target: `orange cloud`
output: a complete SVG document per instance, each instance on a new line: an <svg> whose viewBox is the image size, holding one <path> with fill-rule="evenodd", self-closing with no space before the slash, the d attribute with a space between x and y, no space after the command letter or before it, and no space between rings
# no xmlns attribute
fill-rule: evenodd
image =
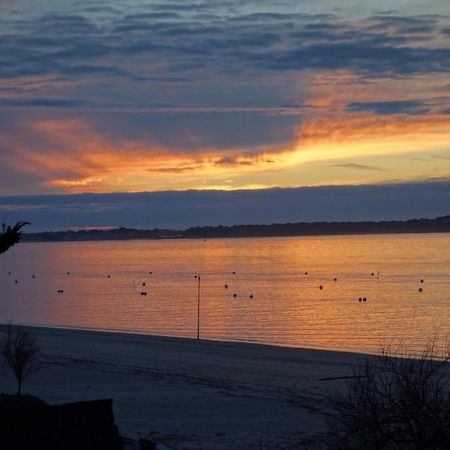
<svg viewBox="0 0 450 450"><path fill-rule="evenodd" d="M356 158L385 155L389 156L446 149L450 140L450 116L440 115L418 116L378 116L368 113L337 113L332 111L322 115L312 114L310 119L299 125L296 142L280 148L269 148L256 150L209 148L194 154L178 149L165 148L148 140L128 140L114 141L95 130L86 120L78 119L36 120L29 125L29 135L20 140L14 132L10 137L6 132L2 137L14 151L8 155L0 155L12 167L41 179L43 185L53 189L74 192L146 191L172 189L223 189L262 188L275 186L290 186L302 184L302 179L294 178L295 171L305 171L307 167L316 167L311 173L323 170L323 162L329 160L349 160ZM336 183L367 181L362 173L358 179L352 171L352 164L334 165L341 173ZM407 163L397 174L397 178L408 177ZM308 178L308 185L322 183ZM192 139L201 141L201 136L193 136ZM377 181L384 174L377 173Z"/></svg>
<svg viewBox="0 0 450 450"><path fill-rule="evenodd" d="M216 177L225 179L237 173L253 172L267 169L274 164L274 158L263 153L236 155L229 151L225 152L221 149L207 149L199 154L192 154L178 150L174 151L157 145L149 141L130 140L112 141L94 130L90 124L80 119L58 120L39 120L30 124L31 135L25 141L9 138L15 154L7 161L15 168L43 179L44 184L73 192L94 191L98 192L173 189L186 189L198 184L199 180L207 180ZM33 149L28 145L30 141L34 142Z"/></svg>

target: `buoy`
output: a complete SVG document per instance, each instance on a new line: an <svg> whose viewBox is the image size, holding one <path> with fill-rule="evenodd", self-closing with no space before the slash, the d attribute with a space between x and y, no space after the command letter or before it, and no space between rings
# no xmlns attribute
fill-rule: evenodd
<svg viewBox="0 0 450 450"><path fill-rule="evenodd" d="M152 271L150 271L149 274L152 275Z"/></svg>
<svg viewBox="0 0 450 450"><path fill-rule="evenodd" d="M70 272L65 273L68 275L70 275Z"/></svg>
<svg viewBox="0 0 450 450"><path fill-rule="evenodd" d="M194 278L197 279L199 277L196 275L194 275Z"/></svg>
<svg viewBox="0 0 450 450"><path fill-rule="evenodd" d="M234 292L233 297L237 297L237 294L235 293Z"/></svg>
<svg viewBox="0 0 450 450"><path fill-rule="evenodd" d="M421 278L420 283L424 283L424 279L422 279Z"/></svg>
<svg viewBox="0 0 450 450"><path fill-rule="evenodd" d="M337 280L336 276L334 279L335 283Z"/></svg>
<svg viewBox="0 0 450 450"><path fill-rule="evenodd" d="M372 271L371 276L374 276L374 273Z"/></svg>
<svg viewBox="0 0 450 450"><path fill-rule="evenodd" d="M228 284L225 284L224 287L226 289L228 289Z"/></svg>
<svg viewBox="0 0 450 450"><path fill-rule="evenodd" d="M14 283L17 284L18 282L18 280L15 280Z"/></svg>
<svg viewBox="0 0 450 450"><path fill-rule="evenodd" d="M360 302L362 302L362 298L360 296L358 300Z"/></svg>
<svg viewBox="0 0 450 450"><path fill-rule="evenodd" d="M319 289L322 290L323 288L322 284L321 286L320 284Z"/></svg>
<svg viewBox="0 0 450 450"><path fill-rule="evenodd" d="M144 283L143 281L142 286L145 287L146 285L145 281Z"/></svg>
<svg viewBox="0 0 450 450"><path fill-rule="evenodd" d="M421 288L418 289L419 292L423 292L423 289Z"/></svg>
<svg viewBox="0 0 450 450"><path fill-rule="evenodd" d="M111 276L109 275L107 275L107 278L111 278Z"/></svg>
<svg viewBox="0 0 450 450"><path fill-rule="evenodd" d="M64 293L64 290L63 289L59 289L58 292L59 293Z"/></svg>
<svg viewBox="0 0 450 450"><path fill-rule="evenodd" d="M233 276L236 272L234 271L232 272Z"/></svg>
<svg viewBox="0 0 450 450"><path fill-rule="evenodd" d="M250 299L253 299L253 294L250 294L249 298L250 296Z"/></svg>
<svg viewBox="0 0 450 450"><path fill-rule="evenodd" d="M308 272L303 273L306 275L308 275Z"/></svg>
<svg viewBox="0 0 450 450"><path fill-rule="evenodd" d="M367 299L365 296L363 299L363 302L366 302L367 300Z"/></svg>
<svg viewBox="0 0 450 450"><path fill-rule="evenodd" d="M32 275L32 278L35 279L36 278L35 275Z"/></svg>
<svg viewBox="0 0 450 450"><path fill-rule="evenodd" d="M8 275L11 275L12 273L13 272L8 272Z"/></svg>

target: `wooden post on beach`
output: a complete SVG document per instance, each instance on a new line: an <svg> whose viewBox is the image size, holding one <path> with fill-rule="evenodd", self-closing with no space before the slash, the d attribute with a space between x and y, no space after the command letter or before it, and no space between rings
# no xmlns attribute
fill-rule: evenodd
<svg viewBox="0 0 450 450"><path fill-rule="evenodd" d="M200 337L200 288L201 278L199 274L197 275L198 287L198 302L197 321L197 339L201 338Z"/></svg>

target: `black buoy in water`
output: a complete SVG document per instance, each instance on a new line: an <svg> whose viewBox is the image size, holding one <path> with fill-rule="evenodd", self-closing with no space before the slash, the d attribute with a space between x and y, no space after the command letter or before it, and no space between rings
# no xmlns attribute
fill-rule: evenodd
<svg viewBox="0 0 450 450"><path fill-rule="evenodd" d="M322 284L321 286L320 284L319 289L322 290L323 288Z"/></svg>
<svg viewBox="0 0 450 450"><path fill-rule="evenodd" d="M253 297L253 294L250 294L249 298L250 296L250 299L253 299L254 295Z"/></svg>
<svg viewBox="0 0 450 450"><path fill-rule="evenodd" d="M35 275L32 275L32 279L35 279L36 278Z"/></svg>
<svg viewBox="0 0 450 450"><path fill-rule="evenodd" d="M335 283L337 280L336 276L334 279Z"/></svg>
<svg viewBox="0 0 450 450"><path fill-rule="evenodd" d="M152 271L150 271L149 274L152 275Z"/></svg>
<svg viewBox="0 0 450 450"><path fill-rule="evenodd" d="M70 275L70 272L65 273L68 275Z"/></svg>
<svg viewBox="0 0 450 450"><path fill-rule="evenodd" d="M107 275L107 278L111 278L111 276L109 275Z"/></svg>
<svg viewBox="0 0 450 450"><path fill-rule="evenodd" d="M366 302L367 300L367 299L365 296L363 299L363 302Z"/></svg>
<svg viewBox="0 0 450 450"><path fill-rule="evenodd" d="M419 292L423 292L423 289L421 288L418 289Z"/></svg>
<svg viewBox="0 0 450 450"><path fill-rule="evenodd" d="M237 294L235 293L234 292L233 297L237 297Z"/></svg>
<svg viewBox="0 0 450 450"><path fill-rule="evenodd" d="M146 285L145 281L144 283L143 281L142 286L145 287Z"/></svg>
<svg viewBox="0 0 450 450"><path fill-rule="evenodd" d="M308 272L303 273L306 275L308 275Z"/></svg>
<svg viewBox="0 0 450 450"><path fill-rule="evenodd" d="M420 283L424 283L424 279L422 279L421 278Z"/></svg>
<svg viewBox="0 0 450 450"><path fill-rule="evenodd" d="M225 284L224 287L226 289L228 289L228 284Z"/></svg>
<svg viewBox="0 0 450 450"><path fill-rule="evenodd" d="M376 275L372 272L371 275L372 276Z"/></svg>
<svg viewBox="0 0 450 450"><path fill-rule="evenodd" d="M232 273L233 275L237 273L235 272L234 270Z"/></svg>
<svg viewBox="0 0 450 450"><path fill-rule="evenodd" d="M18 282L18 280L15 280L14 283L17 284Z"/></svg>
<svg viewBox="0 0 450 450"><path fill-rule="evenodd" d="M360 296L358 300L360 302L362 302L362 298Z"/></svg>

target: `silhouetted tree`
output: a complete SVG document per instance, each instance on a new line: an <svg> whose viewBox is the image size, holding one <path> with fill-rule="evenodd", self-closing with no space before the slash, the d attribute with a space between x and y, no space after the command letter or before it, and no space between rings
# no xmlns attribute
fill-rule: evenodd
<svg viewBox="0 0 450 450"><path fill-rule="evenodd" d="M21 235L21 230L24 226L29 224L29 222L25 222L21 221L22 222L17 222L15 226L13 227L8 226L6 232L0 235L0 254L5 252L12 246L19 242Z"/></svg>
<svg viewBox="0 0 450 450"><path fill-rule="evenodd" d="M348 383L346 392L332 397L334 412L330 421L330 437L329 448L339 450L365 449L370 450L392 449L431 450L450 449L450 396L449 392L450 356L448 350L443 353L438 353L434 344L426 347L420 356L405 355L396 358L390 349L384 349L380 357L368 359L354 370L353 376Z"/></svg>
<svg viewBox="0 0 450 450"><path fill-rule="evenodd" d="M13 328L10 323L8 329L7 336L2 339L0 345L0 350L6 364L12 371L17 381L18 388L16 394L20 396L22 392L22 384L27 377L37 369L38 349L35 338L26 330L19 328Z"/></svg>

